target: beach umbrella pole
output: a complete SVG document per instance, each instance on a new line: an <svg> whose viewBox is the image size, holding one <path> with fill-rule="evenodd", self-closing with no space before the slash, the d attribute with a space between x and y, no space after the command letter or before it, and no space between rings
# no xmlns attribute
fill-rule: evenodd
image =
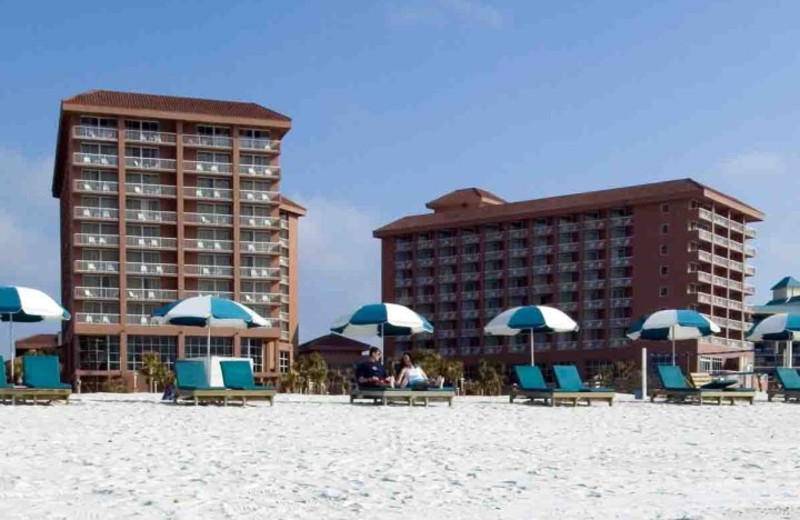
<svg viewBox="0 0 800 520"><path fill-rule="evenodd" d="M210 359L211 355L211 328L209 323L207 326L208 331L207 334L207 359L211 360Z"/></svg>
<svg viewBox="0 0 800 520"><path fill-rule="evenodd" d="M14 384L14 368L15 352L15 348L13 340L13 316L10 312L8 315L9 319L9 338L10 350L11 366L10 370L11 380L11 384Z"/></svg>
<svg viewBox="0 0 800 520"><path fill-rule="evenodd" d="M674 325L670 328L670 332L672 343L672 365L675 366L676 364L676 355L675 334L675 327Z"/></svg>
<svg viewBox="0 0 800 520"><path fill-rule="evenodd" d="M648 371L647 362L647 348L643 346L642 351L642 362L641 381L642 401L646 400L647 392L647 369Z"/></svg>
<svg viewBox="0 0 800 520"><path fill-rule="evenodd" d="M534 366L534 330L530 328L530 341L531 361L531 366Z"/></svg>

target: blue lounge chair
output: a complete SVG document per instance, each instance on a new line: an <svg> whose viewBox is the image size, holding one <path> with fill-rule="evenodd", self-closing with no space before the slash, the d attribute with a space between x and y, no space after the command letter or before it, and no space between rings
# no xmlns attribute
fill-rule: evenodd
<svg viewBox="0 0 800 520"><path fill-rule="evenodd" d="M249 360L231 360L220 362L225 387L233 391L236 395L240 394L243 402L247 399L258 399L270 401L270 405L274 405L274 398L276 391L274 387L270 385L262 386L256 385Z"/></svg>
<svg viewBox="0 0 800 520"><path fill-rule="evenodd" d="M775 369L776 376L781 388L768 391L768 400L772 401L774 397L783 395L784 401L796 400L800 400L800 374L796 368L780 367Z"/></svg>
<svg viewBox="0 0 800 520"><path fill-rule="evenodd" d="M174 401L185 400L193 402L196 406L200 402L221 402L226 405L231 395L230 391L223 387L211 387L208 383L208 378L205 363L199 360L179 360L175 362L176 382L176 387Z"/></svg>
<svg viewBox="0 0 800 520"><path fill-rule="evenodd" d="M612 388L601 388L589 387L584 384L577 369L574 365L555 365L553 368L559 391L577 393L582 394L582 398L590 405L593 401L604 401L608 402L609 406L613 405L613 401L615 396L615 390Z"/></svg>
<svg viewBox="0 0 800 520"><path fill-rule="evenodd" d="M0 382L0 390L3 400L11 400L12 404L30 401L34 404L45 403L62 400L68 404L72 389L70 385L60 381L60 370L58 356L23 356L23 381L24 387L15 387L6 381L4 365Z"/></svg>
<svg viewBox="0 0 800 520"><path fill-rule="evenodd" d="M704 400L716 401L718 405L727 400L733 405L735 401L740 400L748 401L753 404L755 396L755 391L751 389L729 389L695 388L688 383L680 367L675 365L658 365L657 372L663 388L651 392L651 402L655 402L657 397L663 397L669 402L694 402L702 405Z"/></svg>

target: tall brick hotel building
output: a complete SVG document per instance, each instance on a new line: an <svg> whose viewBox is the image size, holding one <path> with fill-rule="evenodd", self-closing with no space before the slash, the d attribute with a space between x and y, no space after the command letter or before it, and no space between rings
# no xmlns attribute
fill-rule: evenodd
<svg viewBox="0 0 800 520"><path fill-rule="evenodd" d="M256 104L93 90L64 100L61 107L52 193L61 203L62 302L75 316L63 329L67 374L88 383L114 375L130 380L134 371L141 368L143 353L154 352L169 366L178 358L206 355L206 330L183 327L153 325L148 318L152 310L176 298L198 295L221 295L244 303L272 321L272 328L247 330L215 329L212 333L212 354L252 357L257 375L268 380L289 368L298 339L297 300L297 221L306 211L280 193L281 168L279 163L281 141L291 127L290 118Z"/></svg>
<svg viewBox="0 0 800 520"><path fill-rule="evenodd" d="M415 347L433 348L443 355L462 359L469 370L482 358L510 365L529 361L528 336L510 338L484 337L481 327L505 308L527 304L556 306L573 317L580 325L579 333L536 336L537 360L546 366L557 362L575 362L590 376L610 360L639 359L641 343L634 346L624 335L635 317L664 308L691 308L709 316L722 327L722 334L707 340L679 342L681 365L705 369L742 367L752 361L752 346L743 340L751 319L746 300L755 290L747 281L755 272L748 262L756 253L750 242L757 234L748 224L763 220L763 213L733 198L689 179L519 202L508 202L484 190L473 188L454 191L426 204L431 213L405 217L376 230L373 235L382 241L382 298L413 307L436 325L433 337L403 338L387 342L390 356ZM654 361L665 358L670 347L663 343L649 343Z"/></svg>

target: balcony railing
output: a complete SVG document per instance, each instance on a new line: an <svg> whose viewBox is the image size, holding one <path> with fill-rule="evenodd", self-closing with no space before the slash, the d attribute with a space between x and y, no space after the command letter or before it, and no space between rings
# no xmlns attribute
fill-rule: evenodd
<svg viewBox="0 0 800 520"><path fill-rule="evenodd" d="M94 287L80 286L74 288L74 295L76 299L99 300L115 300L119 299L119 288L103 287Z"/></svg>
<svg viewBox="0 0 800 520"><path fill-rule="evenodd" d="M132 262L127 262L126 267L127 273L131 275L139 274L154 275L162 275L173 276L177 275L177 264L148 263Z"/></svg>
<svg viewBox="0 0 800 520"><path fill-rule="evenodd" d="M455 302L458 298L458 294L455 292L448 292L446 293L439 293L438 297L438 301L443 302ZM417 303L429 303L433 301L434 297L433 295L417 295Z"/></svg>
<svg viewBox="0 0 800 520"><path fill-rule="evenodd" d="M177 196L177 190L175 186L151 184L138 184L126 183L125 188L126 194L134 196L139 196L137 195L145 196L168 197L172 198Z"/></svg>
<svg viewBox="0 0 800 520"><path fill-rule="evenodd" d="M596 309L601 308L605 306L605 300L584 300L583 303L583 307L589 309Z"/></svg>
<svg viewBox="0 0 800 520"><path fill-rule="evenodd" d="M127 314L126 317L127 324L130 325L150 326L161 325L158 323L152 318L148 315L144 314Z"/></svg>
<svg viewBox="0 0 800 520"><path fill-rule="evenodd" d="M618 258L613 258L611 261L611 266L614 267L621 267L630 266L632 261L632 257L620 257Z"/></svg>
<svg viewBox="0 0 800 520"><path fill-rule="evenodd" d="M559 244L558 248L559 252L577 252L579 248L579 243L575 242L570 242L572 243L565 243Z"/></svg>
<svg viewBox="0 0 800 520"><path fill-rule="evenodd" d="M583 225L585 229L601 229L605 227L605 220L599 219L590 219L583 221Z"/></svg>
<svg viewBox="0 0 800 520"><path fill-rule="evenodd" d="M241 150L270 152L279 153L281 142L278 140L263 139L255 138L247 138L239 137L239 146Z"/></svg>
<svg viewBox="0 0 800 520"><path fill-rule="evenodd" d="M614 318L610 320L610 326L613 328L628 328L631 324L631 318Z"/></svg>
<svg viewBox="0 0 800 520"><path fill-rule="evenodd" d="M77 152L73 154L73 163L77 165L85 165L109 167L118 167L118 156L116 155L97 154Z"/></svg>
<svg viewBox="0 0 800 520"><path fill-rule="evenodd" d="M187 298L188 297L207 296L211 296L228 299L233 299L233 292L225 291L214 291L194 290L191 291L186 291Z"/></svg>
<svg viewBox="0 0 800 520"><path fill-rule="evenodd" d="M119 273L119 261L81 260L75 260L75 269L77 272L90 273Z"/></svg>
<svg viewBox="0 0 800 520"><path fill-rule="evenodd" d="M610 300L610 306L614 308L619 308L630 307L632 302L631 298L616 298Z"/></svg>
<svg viewBox="0 0 800 520"><path fill-rule="evenodd" d="M75 219L94 219L115 221L119 219L119 211L116 209L90 207L76 207L74 213Z"/></svg>
<svg viewBox="0 0 800 520"><path fill-rule="evenodd" d="M543 225L545 226L534 226L533 231L535 235L547 235L552 233L553 231L553 226L547 225Z"/></svg>
<svg viewBox="0 0 800 520"><path fill-rule="evenodd" d="M265 165L243 164L239 164L238 169L241 175L265 178L274 179L279 179L281 172L281 167L274 165Z"/></svg>
<svg viewBox="0 0 800 520"><path fill-rule="evenodd" d="M76 192L87 193L110 194L114 194L118 192L118 183L111 181L83 180L79 179L74 181L74 189Z"/></svg>
<svg viewBox="0 0 800 520"><path fill-rule="evenodd" d="M159 211L139 209L130 210L130 209L125 211L126 221L131 222L158 222L175 223L177 220L177 215L175 212Z"/></svg>
<svg viewBox="0 0 800 520"><path fill-rule="evenodd" d="M232 172L232 164L228 163L204 161L189 161L185 160L183 163L184 172L188 173L192 172L209 174L230 175Z"/></svg>
<svg viewBox="0 0 800 520"><path fill-rule="evenodd" d="M187 276L212 277L217 277L228 278L233 277L233 272L234 268L230 266L200 265L186 265L184 271Z"/></svg>
<svg viewBox="0 0 800 520"><path fill-rule="evenodd" d="M182 138L183 145L189 147L216 148L224 148L228 149L232 147L233 142L231 137L227 136L212 136L200 135L184 134Z"/></svg>
<svg viewBox="0 0 800 520"><path fill-rule="evenodd" d="M90 324L99 324L103 325L116 324L120 323L120 314L93 313L76 313L76 322Z"/></svg>
<svg viewBox="0 0 800 520"><path fill-rule="evenodd" d="M578 269L578 263L574 262L570 263L563 263L558 265L558 268L559 272L568 272L577 271Z"/></svg>
<svg viewBox="0 0 800 520"><path fill-rule="evenodd" d="M281 297L280 293L271 293L249 292L243 292L241 295L241 301L246 304L281 304Z"/></svg>
<svg viewBox="0 0 800 520"><path fill-rule="evenodd" d="M605 247L605 241L603 240L589 240L584 243L584 245L585 249L589 250L593 250L604 249Z"/></svg>
<svg viewBox="0 0 800 520"><path fill-rule="evenodd" d="M614 217L610 219L610 226L627 226L632 224L632 216L623 216L621 217Z"/></svg>
<svg viewBox="0 0 800 520"><path fill-rule="evenodd" d="M508 289L509 295L510 296L523 296L528 294L530 290L526 287L512 287Z"/></svg>
<svg viewBox="0 0 800 520"><path fill-rule="evenodd" d="M240 242L240 251L244 253L255 253L280 254L280 244L276 242Z"/></svg>
<svg viewBox="0 0 800 520"><path fill-rule="evenodd" d="M186 223L206 225L212 225L231 226L233 223L233 215L227 214L197 213L184 213L184 219Z"/></svg>
<svg viewBox="0 0 800 520"><path fill-rule="evenodd" d="M255 279L259 279L280 280L280 268L242 267L240 270L240 274L242 278Z"/></svg>
<svg viewBox="0 0 800 520"><path fill-rule="evenodd" d="M549 245L542 245L538 246L534 246L533 249L533 253L538 255L539 254L551 254L553 251L553 246Z"/></svg>
<svg viewBox="0 0 800 520"><path fill-rule="evenodd" d="M629 277L625 278L614 278L610 279L609 283L611 287L630 287L632 284L632 278Z"/></svg>
<svg viewBox="0 0 800 520"><path fill-rule="evenodd" d="M467 234L463 235L460 236L460 240L462 244L475 244L480 242L480 235L472 233L471 234Z"/></svg>
<svg viewBox="0 0 800 520"><path fill-rule="evenodd" d="M243 202L268 203L272 204L280 202L280 193L273 191L251 190L240 190L240 197Z"/></svg>
<svg viewBox="0 0 800 520"><path fill-rule="evenodd" d="M163 170L172 171L176 170L176 160L172 159L153 158L141 157L125 157L125 165L127 169L146 170Z"/></svg>
<svg viewBox="0 0 800 520"><path fill-rule="evenodd" d="M119 236L117 235L94 234L76 233L75 236L75 245L80 246L103 247L119 247Z"/></svg>
<svg viewBox="0 0 800 520"><path fill-rule="evenodd" d="M177 239L168 237L154 237L132 236L126 236L126 244L128 248L135 249L155 249L160 250L164 249L168 250L177 248Z"/></svg>
<svg viewBox="0 0 800 520"><path fill-rule="evenodd" d="M110 141L118 141L118 130L114 128L101 127L95 126L73 126L73 137L79 139L93 140Z"/></svg>
<svg viewBox="0 0 800 520"><path fill-rule="evenodd" d="M184 239L183 244L184 248L192 250L203 251L213 251L228 252L233 251L233 241L229 240L198 239L197 239Z"/></svg>
<svg viewBox="0 0 800 520"><path fill-rule="evenodd" d="M171 301L177 299L177 290L149 289L126 289L126 296L128 300L139 301Z"/></svg>
<svg viewBox="0 0 800 520"><path fill-rule="evenodd" d="M523 238L528 236L528 229L513 229L508 231L509 238Z"/></svg>
<svg viewBox="0 0 800 520"><path fill-rule="evenodd" d="M553 272L554 270L554 266L552 265L534 265L532 268L534 274L549 274Z"/></svg>
<svg viewBox="0 0 800 520"><path fill-rule="evenodd" d="M280 225L280 218L257 216L240 216L240 224L242 227L259 228L279 229Z"/></svg>
<svg viewBox="0 0 800 520"><path fill-rule="evenodd" d="M504 294L504 289L486 289L484 292L484 296L487 298L493 298L502 297Z"/></svg>
<svg viewBox="0 0 800 520"><path fill-rule="evenodd" d="M153 131L127 130L125 132L125 140L129 142L154 144L171 145L175 145L177 140L175 133L169 133Z"/></svg>

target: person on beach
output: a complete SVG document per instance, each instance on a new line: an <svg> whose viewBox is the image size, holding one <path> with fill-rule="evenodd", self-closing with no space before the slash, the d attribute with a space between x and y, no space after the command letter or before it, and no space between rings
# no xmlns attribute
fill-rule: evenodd
<svg viewBox="0 0 800 520"><path fill-rule="evenodd" d="M394 379L387 375L385 366L381 362L381 351L376 347L369 348L369 361L359 365L356 374L359 386L374 387L394 387Z"/></svg>
<svg viewBox="0 0 800 520"><path fill-rule="evenodd" d="M396 379L396 383L400 388L413 387L433 387L442 388L444 381L444 377L440 376L432 380L427 376L422 368L414 364L413 360L409 353L404 353L401 360L402 368Z"/></svg>

